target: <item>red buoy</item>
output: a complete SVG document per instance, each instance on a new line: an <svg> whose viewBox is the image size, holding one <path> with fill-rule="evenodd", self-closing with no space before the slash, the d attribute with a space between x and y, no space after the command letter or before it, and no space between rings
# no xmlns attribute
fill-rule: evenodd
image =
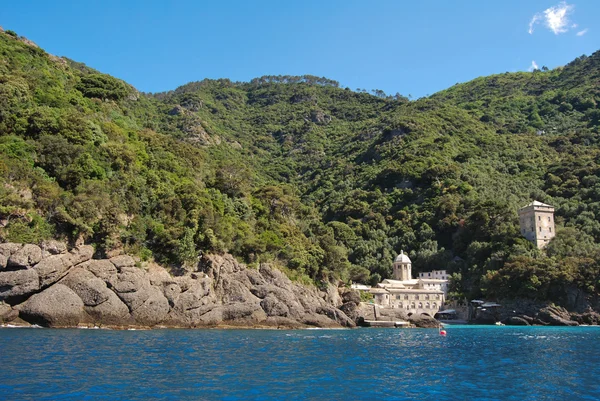
<svg viewBox="0 0 600 401"><path fill-rule="evenodd" d="M447 334L445 330L440 330L439 334L442 336L446 336L446 334Z"/></svg>

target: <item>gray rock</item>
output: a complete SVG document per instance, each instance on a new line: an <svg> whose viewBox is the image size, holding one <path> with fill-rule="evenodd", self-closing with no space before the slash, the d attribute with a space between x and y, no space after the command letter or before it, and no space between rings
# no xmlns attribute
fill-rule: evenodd
<svg viewBox="0 0 600 401"><path fill-rule="evenodd" d="M8 258L4 255L0 254L0 270L5 269L7 266Z"/></svg>
<svg viewBox="0 0 600 401"><path fill-rule="evenodd" d="M550 306L540 310L536 316L537 320L538 320L549 325L558 326L578 326L579 324L575 321L570 320L570 316L566 310L556 307Z"/></svg>
<svg viewBox="0 0 600 401"><path fill-rule="evenodd" d="M14 320L19 317L19 311L15 309L14 309L9 305L2 302L0 302L0 322L4 323L13 321Z"/></svg>
<svg viewBox="0 0 600 401"><path fill-rule="evenodd" d="M80 267L74 267L59 283L68 287L78 295L86 306L96 306L107 301L112 291L106 287L105 282L98 278L92 273Z"/></svg>
<svg viewBox="0 0 600 401"><path fill-rule="evenodd" d="M322 314L309 313L304 316L302 322L307 325L317 327L326 328L339 327L339 324L335 321Z"/></svg>
<svg viewBox="0 0 600 401"><path fill-rule="evenodd" d="M17 243L1 243L0 246L0 255L4 256L8 259L13 254L19 250L23 247L23 244Z"/></svg>
<svg viewBox="0 0 600 401"><path fill-rule="evenodd" d="M39 290L39 277L36 271L32 269L25 269L27 270L5 271L0 272L0 301L4 300L9 303L14 304L22 301L35 292Z"/></svg>
<svg viewBox="0 0 600 401"><path fill-rule="evenodd" d="M243 304L237 304L227 305L223 307L223 320L233 322L238 321L253 322L257 323L266 320L267 316L261 307L259 303L245 303Z"/></svg>
<svg viewBox="0 0 600 401"><path fill-rule="evenodd" d="M43 288L48 286L56 282L66 275L67 271L73 266L73 262L70 254L63 255L52 255L44 259L32 268L39 275L40 283L40 287Z"/></svg>
<svg viewBox="0 0 600 401"><path fill-rule="evenodd" d="M361 301L361 299L359 291L350 289L346 289L342 294L342 297L343 303L352 302L358 305Z"/></svg>
<svg viewBox="0 0 600 401"><path fill-rule="evenodd" d="M72 327L77 326L81 320L84 312L82 300L69 288L61 284L56 284L38 294L33 295L30 299L23 304L19 305L20 313L20 317L33 324L38 324L50 327Z"/></svg>
<svg viewBox="0 0 600 401"><path fill-rule="evenodd" d="M43 241L41 245L42 254L42 258L49 257L47 256L54 255L63 254L67 253L67 247L65 243L59 241L53 240L49 240L47 241Z"/></svg>
<svg viewBox="0 0 600 401"><path fill-rule="evenodd" d="M89 260L93 257L94 252L94 248L90 245L81 245L73 249L69 252L71 264L76 265L82 263Z"/></svg>
<svg viewBox="0 0 600 401"><path fill-rule="evenodd" d="M289 308L282 302L273 295L270 294L260 301L260 305L267 315L268 316L280 316L285 317L289 316Z"/></svg>
<svg viewBox="0 0 600 401"><path fill-rule="evenodd" d="M165 297L168 301L170 306L174 307L176 301L181 293L181 288L175 283L164 283L163 286L163 293Z"/></svg>
<svg viewBox="0 0 600 401"><path fill-rule="evenodd" d="M415 326L421 328L439 328L441 323L434 318L424 314L416 315L418 314L414 314L409 317L408 321Z"/></svg>
<svg viewBox="0 0 600 401"><path fill-rule="evenodd" d="M338 324L342 326L351 328L356 326L355 322L353 321L340 310L335 308L331 306L326 306L324 307L317 308L316 312L326 316L330 319L334 321Z"/></svg>
<svg viewBox="0 0 600 401"><path fill-rule="evenodd" d="M20 249L12 254L8 260L7 266L10 268L14 268L23 269L28 268L38 263L42 258L42 252L39 246L30 244L26 244Z"/></svg>
<svg viewBox="0 0 600 401"><path fill-rule="evenodd" d="M119 294L130 293L138 291L146 286L150 286L149 279L140 268L123 266L119 268L119 272L116 278L111 283L113 290Z"/></svg>
<svg viewBox="0 0 600 401"><path fill-rule="evenodd" d="M93 255L94 250L92 246L86 245L82 245L71 250L71 252L64 254L51 255L43 259L37 264L33 268L38 274L40 278L40 288L44 288L53 284L62 279L73 266L90 260Z"/></svg>
<svg viewBox="0 0 600 401"><path fill-rule="evenodd" d="M117 295L110 291L108 294L108 299L104 302L95 306L83 306L92 323L99 325L105 324L110 325L125 325L134 323L132 318L129 312L129 308L121 301Z"/></svg>
<svg viewBox="0 0 600 401"><path fill-rule="evenodd" d="M80 265L92 273L98 278L106 282L110 282L116 280L117 276L117 269L111 261L104 259L99 260L92 260Z"/></svg>
<svg viewBox="0 0 600 401"><path fill-rule="evenodd" d="M151 326L159 323L166 319L169 309L169 302L160 289L154 286L150 286L145 292L145 300L140 306L135 309L132 309L131 314L132 316L138 324L147 325Z"/></svg>
<svg viewBox="0 0 600 401"><path fill-rule="evenodd" d="M118 269L122 268L123 267L134 267L135 265L135 261L131 256L125 255L119 255L121 256L116 256L112 258L110 258L110 262Z"/></svg>

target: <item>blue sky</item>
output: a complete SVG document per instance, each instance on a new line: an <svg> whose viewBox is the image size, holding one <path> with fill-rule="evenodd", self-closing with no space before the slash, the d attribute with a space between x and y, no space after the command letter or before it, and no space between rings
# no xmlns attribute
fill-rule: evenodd
<svg viewBox="0 0 600 401"><path fill-rule="evenodd" d="M0 8L0 25L32 40L52 54L65 56L122 79L147 93L173 89L180 85L205 78L228 78L241 81L264 75L293 75L312 74L337 80L345 87L383 90L389 94L399 93L417 98L480 76L509 71L526 71L534 65L552 68L562 65L583 54L590 54L600 48L600 28L594 22L600 20L600 0L575 0L571 2L532 0L472 0L403 0L356 1L352 0L248 1L154 1L96 0L74 1L21 0L4 2Z"/></svg>

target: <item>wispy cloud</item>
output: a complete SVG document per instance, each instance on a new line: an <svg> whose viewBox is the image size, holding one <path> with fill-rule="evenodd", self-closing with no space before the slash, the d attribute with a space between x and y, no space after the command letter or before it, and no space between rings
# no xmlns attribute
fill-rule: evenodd
<svg viewBox="0 0 600 401"><path fill-rule="evenodd" d="M576 33L578 34L575 35L579 36L582 36L586 34L588 32L588 28L584 29Z"/></svg>
<svg viewBox="0 0 600 401"><path fill-rule="evenodd" d="M575 28L578 24L571 24L569 17L573 12L576 6L567 3L564 1L557 5L549 8L540 13L536 13L532 18L529 24L528 34L533 34L534 26L535 25L543 21L545 26L557 35L559 34L568 32L570 28Z"/></svg>
<svg viewBox="0 0 600 401"><path fill-rule="evenodd" d="M536 70L540 69L539 68L537 64L533 59L531 65L528 70L529 71L531 71L529 72Z"/></svg>

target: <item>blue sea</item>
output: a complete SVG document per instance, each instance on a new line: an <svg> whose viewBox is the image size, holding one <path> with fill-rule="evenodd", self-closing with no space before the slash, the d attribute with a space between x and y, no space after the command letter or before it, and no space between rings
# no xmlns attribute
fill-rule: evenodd
<svg viewBox="0 0 600 401"><path fill-rule="evenodd" d="M344 330L169 330L137 331L33 329L0 328L0 399L7 400L395 400L414 399L437 400L600 400L600 327L582 327L578 328L450 326L446 337L440 336L436 329L366 329Z"/></svg>

